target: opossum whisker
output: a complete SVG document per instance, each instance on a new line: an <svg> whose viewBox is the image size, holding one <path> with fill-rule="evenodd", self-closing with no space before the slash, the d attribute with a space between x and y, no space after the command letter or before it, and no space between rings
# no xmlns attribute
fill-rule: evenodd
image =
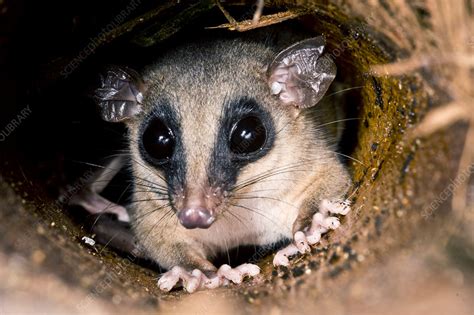
<svg viewBox="0 0 474 315"><path fill-rule="evenodd" d="M239 191L243 189L251 186L257 184L265 183L278 182L282 182L303 183L304 181L305 180L294 178L272 178L272 176L268 176L268 177L262 179L248 185L240 189L238 189L239 193L253 193L253 191L245 192L241 192ZM288 171L282 172L279 174L275 174L274 176L282 174L284 174L296 172L307 172L307 170L291 170L293 171ZM274 189L277 190L279 189Z"/></svg>
<svg viewBox="0 0 474 315"><path fill-rule="evenodd" d="M108 169L116 171L120 170L121 168L120 169L116 169L102 165L88 162L84 161L74 160L71 161L73 162L89 166L95 167L101 169Z"/></svg>
<svg viewBox="0 0 474 315"><path fill-rule="evenodd" d="M119 197L117 201L117 203L110 202L110 204L104 209L103 210L97 217L94 221L91 227L91 230L95 226L100 218L105 214L107 209L110 207L114 206L122 200L123 196L124 196L126 191L127 191L131 184L128 184L122 192Z"/></svg>
<svg viewBox="0 0 474 315"><path fill-rule="evenodd" d="M162 223L162 221L166 219L166 218L170 218L174 217L171 215L171 216L169 215L175 213L171 207L169 210L165 211L161 217L152 225L146 235L143 239L143 243L146 243L147 238L149 237L151 233L156 227L157 226ZM141 219L144 220L144 218ZM156 209L155 210L156 212Z"/></svg>
<svg viewBox="0 0 474 315"><path fill-rule="evenodd" d="M146 165L135 158L133 153L129 150L123 150L124 153L117 155L120 156L127 156L130 160L130 161L135 163L141 166L147 170L148 171L157 175L161 179L167 183L167 182L166 178L165 178L154 169L147 165Z"/></svg>
<svg viewBox="0 0 474 315"><path fill-rule="evenodd" d="M312 162L314 161L303 161L301 162L290 163L281 167L265 171L249 178L243 181L231 189L232 191L236 191L248 186L254 184L263 179L273 176L279 175L285 173L290 173L294 171L306 171L308 170L296 170L296 168Z"/></svg>
<svg viewBox="0 0 474 315"><path fill-rule="evenodd" d="M291 207L296 208L298 208L297 207L290 203L286 201L282 200L278 198L265 196L254 196L256 195L250 196L244 196L244 197L236 195L236 196L233 197L233 199L242 200L250 200L263 199L277 201L285 204Z"/></svg>
<svg viewBox="0 0 474 315"><path fill-rule="evenodd" d="M167 189L166 187L150 185L135 183L135 187L136 186L140 188L146 188L150 189L146 191L140 191L142 192L155 192L160 194L167 195L168 193ZM134 189L134 192L141 192L139 191L141 190Z"/></svg>
<svg viewBox="0 0 474 315"><path fill-rule="evenodd" d="M155 169L153 169L141 162L132 157L131 156L131 160L137 164L144 168L152 174L156 175L158 177L166 183L166 185L172 189L171 184L170 186L168 180ZM152 182L148 180L147 180L145 181Z"/></svg>
<svg viewBox="0 0 474 315"><path fill-rule="evenodd" d="M281 226L281 224L275 221L271 218L270 218L261 212L261 210L248 207L240 204L234 203L229 203L231 206L244 209L256 214L259 215L277 226ZM229 207L228 211L231 212L230 208Z"/></svg>
<svg viewBox="0 0 474 315"><path fill-rule="evenodd" d="M145 185L145 184L151 187L160 189L164 191L167 191L168 189L168 184L166 183L165 182L166 186L159 183L154 182L147 179L137 176L135 177L138 181L134 183L137 185ZM143 182L140 182L141 181Z"/></svg>
<svg viewBox="0 0 474 315"><path fill-rule="evenodd" d="M155 201L159 201L170 200L167 198L149 198L147 199L133 200L128 204L143 202Z"/></svg>
<svg viewBox="0 0 474 315"><path fill-rule="evenodd" d="M322 127L333 124L343 122L349 121L360 120L360 118L345 118L347 119L342 119L336 120L322 124L320 124L316 126L317 128Z"/></svg>
<svg viewBox="0 0 474 315"><path fill-rule="evenodd" d="M169 203L166 204L159 206L161 207L154 208L151 210L145 213L143 213L133 218L137 219L137 220L145 217L152 214L153 213L159 211L164 208L169 207L172 205ZM170 209L172 210L171 207Z"/></svg>
<svg viewBox="0 0 474 315"><path fill-rule="evenodd" d="M130 154L130 150L129 149L125 149L123 150L116 150L117 153L112 154L104 156L103 160L110 160L114 158L127 156L128 155Z"/></svg>
<svg viewBox="0 0 474 315"><path fill-rule="evenodd" d="M229 246L227 240L226 233L222 233L223 231L218 226L218 235L220 235L223 239L225 250L227 261L227 262L230 266L231 262L230 257Z"/></svg>
<svg viewBox="0 0 474 315"><path fill-rule="evenodd" d="M168 195L166 192L154 189L150 187L142 186L144 187L140 187L140 189L134 189L134 193L151 193L159 195L159 196L165 198L166 200Z"/></svg>
<svg viewBox="0 0 474 315"><path fill-rule="evenodd" d="M243 220L242 222L242 218L241 218L236 214L231 211L228 211L228 209L225 209L225 210L221 212L222 217L228 219L228 218L224 216L227 214L228 214L235 218L237 220L243 225L245 225L244 222Z"/></svg>
<svg viewBox="0 0 474 315"><path fill-rule="evenodd" d="M160 183L158 183L148 180L144 178L141 178L137 176L139 186L140 185L147 185L151 187L166 189L167 189L167 186ZM131 182L133 182L132 180Z"/></svg>
<svg viewBox="0 0 474 315"><path fill-rule="evenodd" d="M98 254L101 255L102 253L109 245L115 238L119 233L120 232L116 232L107 242L107 243L103 245L102 249L100 250Z"/></svg>
<svg viewBox="0 0 474 315"><path fill-rule="evenodd" d="M354 86L356 87L351 87L347 88L337 91L334 92L330 94L323 96L323 100L325 98L328 98L336 95L339 94L353 90L360 89L364 88L364 86Z"/></svg>
<svg viewBox="0 0 474 315"><path fill-rule="evenodd" d="M150 200L166 200L170 198L165 194L160 193L153 190L136 190L133 192L138 193L148 193L148 192L157 194L158 195L157 198L150 198Z"/></svg>
<svg viewBox="0 0 474 315"><path fill-rule="evenodd" d="M265 175L274 173L275 172L293 168L294 167L300 166L300 164L298 163L290 163L286 165L284 165L275 169L271 169L260 173L251 177L248 179L241 182L241 184L245 184L247 181L251 181L256 178L261 176L265 176ZM238 185L233 188L236 188L240 185Z"/></svg>
<svg viewBox="0 0 474 315"><path fill-rule="evenodd" d="M352 87L333 92L333 93L326 95L323 96L323 99L327 98L343 93L353 90L360 89L364 88L364 86L354 86L356 87ZM335 123L354 120L358 120L361 118L349 118L347 119L342 119L337 121L331 122L329 122L315 127L320 127L328 125ZM285 130L288 125L292 125L290 124L299 117L299 113L293 120L291 120L284 125L281 129L276 132L276 134L278 134L284 130ZM309 112L305 112L305 115L312 116L316 116L320 115L320 111L311 111Z"/></svg>
<svg viewBox="0 0 474 315"><path fill-rule="evenodd" d="M342 156L358 163L365 167L367 166L364 163L357 159L348 155L334 151L332 152L338 155Z"/></svg>
<svg viewBox="0 0 474 315"><path fill-rule="evenodd" d="M267 179L278 175L284 174L298 172L304 172L308 170L287 169L289 170L287 170L266 174L261 176L253 179L245 183L239 184L238 186L231 190L232 191L238 191L258 183L261 183L269 180Z"/></svg>
<svg viewBox="0 0 474 315"><path fill-rule="evenodd" d="M244 195L250 193L259 193L264 192L275 191L279 191L279 189L259 189L261 190L256 190L249 192L239 192L239 195Z"/></svg>

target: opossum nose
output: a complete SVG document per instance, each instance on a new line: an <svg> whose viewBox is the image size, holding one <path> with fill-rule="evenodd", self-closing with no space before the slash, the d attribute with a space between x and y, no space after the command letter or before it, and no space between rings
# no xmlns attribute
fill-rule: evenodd
<svg viewBox="0 0 474 315"><path fill-rule="evenodd" d="M211 211L205 208L201 207L189 207L191 208L184 209L178 212L178 218L180 222L185 228L190 229L198 228L205 229L209 228L215 220L215 216L212 215Z"/></svg>

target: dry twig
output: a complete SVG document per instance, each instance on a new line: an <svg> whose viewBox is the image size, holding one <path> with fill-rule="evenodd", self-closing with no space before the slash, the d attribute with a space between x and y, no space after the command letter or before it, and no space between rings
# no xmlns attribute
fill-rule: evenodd
<svg viewBox="0 0 474 315"><path fill-rule="evenodd" d="M275 24L280 23L284 21L296 18L306 14L306 10L291 10L270 15L260 16L263 9L263 1L259 1L258 4L257 9L252 20L236 21L230 14L222 5L220 2L216 2L219 8L229 22L221 25L211 27L207 27L207 29L229 29L227 30L242 32Z"/></svg>

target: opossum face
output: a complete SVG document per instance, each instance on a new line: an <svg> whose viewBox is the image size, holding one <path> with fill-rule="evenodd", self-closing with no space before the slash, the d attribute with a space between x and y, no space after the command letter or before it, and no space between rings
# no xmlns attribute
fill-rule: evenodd
<svg viewBox="0 0 474 315"><path fill-rule="evenodd" d="M149 211L161 210L165 215L176 215L181 225L187 229L208 228L231 208L240 206L237 199L261 188L261 181L277 175L294 161L304 160L304 156L315 136L307 120L298 116L302 108L310 106L321 98L335 75L332 61L324 58L325 66L317 61L322 52L323 42L309 43L305 41L289 48L275 57L275 53L262 45L246 43L239 41L224 41L207 44L193 45L175 51L165 56L144 75L145 89L128 88L138 98L132 111L128 99L102 98L105 117L121 117L120 113L133 113L132 118L128 119L135 185L135 199L146 201ZM120 81L132 83L141 81L130 75ZM121 84L114 84L115 90L120 90ZM320 79L314 77L316 69ZM312 72L310 81L307 72Z"/></svg>
<svg viewBox="0 0 474 315"><path fill-rule="evenodd" d="M231 192L235 190L238 176L246 165L255 163L270 152L273 147L275 136L274 122L269 112L258 101L245 94L231 99L217 99L215 94L211 92L212 100L188 98L193 104L188 103L181 97L181 105L169 105L179 100L160 100L141 126L138 138L140 157L161 175L161 183L166 189L169 200L181 224L187 228L208 228L216 219L228 207L227 201L231 199ZM209 110L209 102L221 102L220 116L209 114L205 117L196 113ZM160 182L160 178L155 178L153 182Z"/></svg>

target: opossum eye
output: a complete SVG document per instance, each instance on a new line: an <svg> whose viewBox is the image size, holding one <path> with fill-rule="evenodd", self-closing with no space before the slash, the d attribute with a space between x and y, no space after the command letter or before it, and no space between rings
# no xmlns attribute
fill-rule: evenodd
<svg viewBox="0 0 474 315"><path fill-rule="evenodd" d="M175 139L173 133L170 129L161 119L155 119L150 122L142 136L142 141L143 147L148 155L158 163L162 163L167 162L171 158L174 151L175 143Z"/></svg>
<svg viewBox="0 0 474 315"><path fill-rule="evenodd" d="M230 134L230 147L231 151L235 153L240 155L253 153L260 150L264 145L266 141L267 136L267 132L265 127L262 122L258 117L254 116L248 116L235 123L233 127Z"/></svg>

